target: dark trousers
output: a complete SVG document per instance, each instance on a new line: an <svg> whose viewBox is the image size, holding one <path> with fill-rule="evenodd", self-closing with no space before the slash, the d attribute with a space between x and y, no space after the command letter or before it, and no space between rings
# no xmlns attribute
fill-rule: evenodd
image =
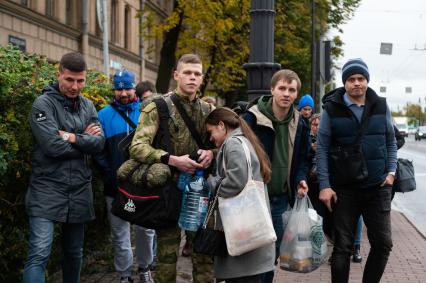
<svg viewBox="0 0 426 283"><path fill-rule="evenodd" d="M348 283L350 267L350 259L352 252L356 227L360 215L362 215L367 229L367 233L371 248L368 256L363 275L363 283L368 283L379 282L386 266L390 252L392 248L390 211L391 209L391 187L388 186L384 187L377 186L364 189L336 190L337 196L337 201L334 206L333 211L333 215L335 227L335 241L332 256L331 270L333 283Z"/></svg>

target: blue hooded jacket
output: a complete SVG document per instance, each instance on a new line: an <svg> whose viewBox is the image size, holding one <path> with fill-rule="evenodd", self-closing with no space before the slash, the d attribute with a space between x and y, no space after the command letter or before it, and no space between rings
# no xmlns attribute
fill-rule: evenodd
<svg viewBox="0 0 426 283"><path fill-rule="evenodd" d="M118 145L121 140L134 130L114 108L110 104L99 111L98 116L105 135L105 146L101 154L94 157L96 161L103 173L104 193L107 196L115 197L117 190L117 183L116 174L117 170L125 160L123 153L118 149ZM135 125L137 125L140 113L139 109L140 107L139 99L125 105L121 104L114 99L113 99L111 103L118 107L117 108L125 113Z"/></svg>

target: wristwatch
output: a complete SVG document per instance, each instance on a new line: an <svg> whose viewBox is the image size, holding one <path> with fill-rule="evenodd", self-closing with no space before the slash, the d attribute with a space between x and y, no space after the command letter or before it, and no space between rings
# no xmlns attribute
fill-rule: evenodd
<svg viewBox="0 0 426 283"><path fill-rule="evenodd" d="M68 140L70 136L70 134L66 132L64 132L63 136L62 134L62 138L64 141L68 141Z"/></svg>

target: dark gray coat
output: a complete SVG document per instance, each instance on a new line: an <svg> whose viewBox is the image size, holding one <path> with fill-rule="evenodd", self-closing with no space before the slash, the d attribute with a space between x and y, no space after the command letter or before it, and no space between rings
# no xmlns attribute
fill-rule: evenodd
<svg viewBox="0 0 426 283"><path fill-rule="evenodd" d="M246 162L245 154L240 141L234 137L237 136L242 137L246 142L251 152L252 168L252 172L254 180L262 181L260 170L260 166L258 158L250 142L243 136L242 132L239 128L230 133L230 136L226 139L217 156L218 175L223 178L220 185L219 196L227 198L238 195L244 188L248 179L248 167ZM214 272L216 278L225 279L254 275L274 270L275 252L275 243L270 244L239 256L217 257L214 258ZM216 225L216 229L223 229L219 213ZM222 164L225 155L226 173L224 170ZM265 196L268 201L268 195L265 189Z"/></svg>
<svg viewBox="0 0 426 283"><path fill-rule="evenodd" d="M91 170L88 163L90 155L101 151L104 145L104 136L92 136L83 133L89 124L98 121L96 109L91 101L81 96L72 101L59 93L58 84L45 87L43 94L34 101L29 119L33 138L32 172L26 199L26 211L29 216L41 217L60 222L79 223L94 219L93 196L91 186ZM76 134L76 143L72 145L59 136L59 129Z"/></svg>

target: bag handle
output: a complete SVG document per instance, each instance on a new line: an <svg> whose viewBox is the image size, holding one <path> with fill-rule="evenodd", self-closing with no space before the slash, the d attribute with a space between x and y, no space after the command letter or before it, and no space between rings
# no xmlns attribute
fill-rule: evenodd
<svg viewBox="0 0 426 283"><path fill-rule="evenodd" d="M214 211L214 209L216 205L218 197L219 189L220 191L220 186L219 186L216 192L215 198L214 199L211 205L209 206L207 216L204 221L203 225L202 226L203 229L206 229L207 225L208 222L210 218Z"/></svg>
<svg viewBox="0 0 426 283"><path fill-rule="evenodd" d="M246 157L246 159L248 166L248 180L253 180L252 172L251 159L250 155L250 151L245 141L241 138L237 136L234 137L239 140L242 144L243 149ZM226 172L226 169L225 158L222 158L222 166L225 172ZM225 145L224 143L223 147L223 149Z"/></svg>
<svg viewBox="0 0 426 283"><path fill-rule="evenodd" d="M251 160L250 151L248 147L246 142L241 138L237 136L236 138L242 143L242 145L246 158L246 159L248 166L248 180L253 180L252 169L252 165Z"/></svg>

